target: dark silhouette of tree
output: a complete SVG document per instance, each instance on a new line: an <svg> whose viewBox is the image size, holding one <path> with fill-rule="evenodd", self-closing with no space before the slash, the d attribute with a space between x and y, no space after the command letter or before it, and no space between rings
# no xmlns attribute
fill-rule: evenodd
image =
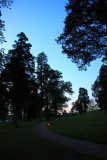
<svg viewBox="0 0 107 160"><path fill-rule="evenodd" d="M9 98L8 90L7 89L7 85L5 83L4 84L2 79L0 74L0 119L5 120L7 118L8 112Z"/></svg>
<svg viewBox="0 0 107 160"><path fill-rule="evenodd" d="M13 0L1 0L0 3L0 7L5 7L10 8L10 7L13 2Z"/></svg>
<svg viewBox="0 0 107 160"><path fill-rule="evenodd" d="M44 115L41 113L45 113L47 117L48 120L52 114L55 116L57 115L58 110L60 110L64 107L65 101L66 103L69 99L65 96L65 93L69 93L71 94L73 93L72 88L72 84L70 82L66 82L62 81L62 73L56 70L51 69L50 65L49 67L47 56L46 57L45 53L40 53L37 58L37 76L38 92L40 96L40 113L42 117Z"/></svg>
<svg viewBox="0 0 107 160"><path fill-rule="evenodd" d="M46 95L46 103L45 112L47 115L47 119L51 118L50 117L50 115L55 115L53 114L57 113L58 107L57 109L57 104L54 108L54 102L59 100L57 98L58 94L59 84L59 82L62 77L62 76L61 72L60 72L56 70L54 70L50 68L48 76L47 82L45 86L46 86L46 93L45 91ZM57 94L57 97L56 95Z"/></svg>
<svg viewBox="0 0 107 160"><path fill-rule="evenodd" d="M19 40L14 42L16 43L13 45L13 49L8 51L7 58L7 62L6 67L3 72L4 78L5 76L5 81L7 81L10 89L11 100L13 109L14 119L15 125L18 126L18 122L20 118L21 121L22 115L22 111L24 108L27 102L29 103L29 96L31 95L32 91L31 89L32 83L31 81L34 80L34 76L35 66L34 58L30 52L31 44L26 42L28 41L28 39L24 33L22 31L21 33L17 35L18 39Z"/></svg>
<svg viewBox="0 0 107 160"><path fill-rule="evenodd" d="M90 102L88 94L88 91L84 88L79 88L79 93L78 98L73 107L76 108L77 112L78 110L81 115L84 111L86 113L88 106L88 105Z"/></svg>
<svg viewBox="0 0 107 160"><path fill-rule="evenodd" d="M73 110L79 111L80 115L83 113L83 108L79 100L77 99L75 103L73 104L72 109Z"/></svg>
<svg viewBox="0 0 107 160"><path fill-rule="evenodd" d="M27 99L26 104L24 108L24 114L26 119L27 117L27 120L31 120L33 118L39 118L39 114L40 108L39 110L40 104L40 97L38 91L38 87L36 79L32 79L31 81L30 79L30 93Z"/></svg>
<svg viewBox="0 0 107 160"><path fill-rule="evenodd" d="M51 113L53 111L54 116L57 117L57 115L58 111L63 109L63 108L67 106L66 103L66 101L67 103L70 99L64 94L67 93L71 95L73 94L72 86L71 82L64 82L62 79L62 73L56 70L51 70L50 76L51 75L48 87L48 92L49 96L48 98L50 102Z"/></svg>
<svg viewBox="0 0 107 160"><path fill-rule="evenodd" d="M99 75L96 80L92 86L92 91L93 91L92 95L93 95L95 99L98 104L100 109L102 110L106 110L107 112L107 65L102 65L100 71L99 70Z"/></svg>
<svg viewBox="0 0 107 160"><path fill-rule="evenodd" d="M46 104L47 98L46 99L47 94L46 96L47 85L49 77L50 66L48 65L48 61L47 57L44 52L43 52L39 54L36 59L37 59L37 68L36 72L37 76L38 92L40 96L40 100L39 113L40 113L39 117L42 117L42 111L44 108Z"/></svg>
<svg viewBox="0 0 107 160"><path fill-rule="evenodd" d="M107 32L107 1L105 0L69 0L68 4L66 6L67 18L66 16L65 22L65 26L63 32L57 39L57 43L62 45L62 52L68 56L72 61L72 62L76 63L79 69L86 69L86 66L90 64L90 62L94 60L103 56L105 57L104 60L107 60L107 36L106 38Z"/></svg>
<svg viewBox="0 0 107 160"><path fill-rule="evenodd" d="M10 8L10 7L13 2L13 0L0 0L0 43L6 42L5 39L3 32L5 31L5 21L4 21L1 19L2 15L1 8L8 7L6 8Z"/></svg>
<svg viewBox="0 0 107 160"><path fill-rule="evenodd" d="M35 58L30 52L31 45L32 44L28 43L28 39L25 34L22 31L21 33L17 35L18 39L13 46L13 49L9 50L7 55L3 55L2 53L0 64L1 62L0 73L0 104L1 102L0 111L1 111L0 118L6 118L8 112L8 108L12 110L15 126L17 127L19 126L19 122L23 118L27 118L27 120L31 120L33 118L41 118L44 116L48 119L52 116L56 117L58 113L58 111L64 109L62 108L66 107L66 103L70 100L66 95L66 93L72 95L73 91L72 90L72 84L69 82L64 82L62 79L62 73L56 70L51 69L50 65L49 67L47 56L43 53L40 53L36 59L37 63L37 68L35 71Z"/></svg>
<svg viewBox="0 0 107 160"><path fill-rule="evenodd" d="M3 20L1 20L1 17L2 15L0 10L0 43L1 43L5 42L5 38L3 33L5 30L5 25Z"/></svg>
<svg viewBox="0 0 107 160"><path fill-rule="evenodd" d="M8 96L7 84L4 82L3 78L2 73L5 67L5 65L6 61L5 56L3 48L2 51L0 55L0 118L3 120L5 120L7 116L8 112L8 98L9 94Z"/></svg>
<svg viewBox="0 0 107 160"><path fill-rule="evenodd" d="M1 74L1 73L3 70L5 66L6 60L6 56L4 52L4 49L2 47L0 54L0 76Z"/></svg>
<svg viewBox="0 0 107 160"><path fill-rule="evenodd" d="M67 93L71 95L73 94L72 86L71 82L65 82L61 80L58 82L58 84L55 89L54 87L52 92L53 96L52 106L54 110L55 117L57 117L57 114L58 110L62 110L62 109L67 107L67 104L66 103L71 99L67 97L66 94Z"/></svg>

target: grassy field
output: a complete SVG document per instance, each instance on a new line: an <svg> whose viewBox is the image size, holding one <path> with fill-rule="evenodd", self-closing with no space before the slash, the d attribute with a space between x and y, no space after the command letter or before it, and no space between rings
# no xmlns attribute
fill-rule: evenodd
<svg viewBox="0 0 107 160"><path fill-rule="evenodd" d="M38 123L41 123L37 121L32 121L34 122L26 122L22 123L20 128L14 128L11 123L0 123L0 160L98 160L98 158L81 153L75 151L68 148L64 146L53 143L46 140L37 135L36 132L35 128ZM61 124L61 120L57 122Z"/></svg>
<svg viewBox="0 0 107 160"><path fill-rule="evenodd" d="M80 116L76 116L68 118L62 118L55 121L50 122L53 124L50 128L50 129L55 131L61 134L73 137L80 139L87 140L85 141L90 141L98 143L107 144L107 113L96 113L92 114L89 114Z"/></svg>

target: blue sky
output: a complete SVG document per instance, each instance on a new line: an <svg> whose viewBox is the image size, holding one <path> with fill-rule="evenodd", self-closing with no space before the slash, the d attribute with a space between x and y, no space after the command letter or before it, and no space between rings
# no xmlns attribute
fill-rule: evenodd
<svg viewBox="0 0 107 160"><path fill-rule="evenodd" d="M63 79L66 81L70 81L72 83L74 92L75 92L71 98L70 104L76 100L78 96L78 91L80 87L83 87L87 89L90 97L91 99L92 97L91 87L94 82L99 74L99 70L101 66L101 60L99 59L93 62L92 62L90 67L88 67L87 71L79 71L76 65L77 64L72 63L70 59L68 59L66 55L62 54L62 51L61 46L56 43L55 39L61 34L64 27L64 23L63 23L66 16L65 7L65 6L68 1L69 0L14 0L14 2L11 8L13 8L11 10L7 9L2 9L3 17L5 21L6 28L5 35L7 42L1 46L6 49L6 53L8 51L17 39L16 35L21 32L24 32L29 39L29 41L32 45L31 53L35 56L42 52L46 53L48 57L48 63L50 64L51 68L61 71L63 75ZM69 105L69 110L71 107L71 105Z"/></svg>

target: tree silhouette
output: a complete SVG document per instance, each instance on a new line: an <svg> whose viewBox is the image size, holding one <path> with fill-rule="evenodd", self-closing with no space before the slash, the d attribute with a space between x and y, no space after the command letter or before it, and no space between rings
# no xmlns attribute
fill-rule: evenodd
<svg viewBox="0 0 107 160"><path fill-rule="evenodd" d="M16 43L13 45L13 49L8 52L7 57L7 62L6 67L3 72L5 79L6 82L7 80L10 90L11 100L13 109L14 119L15 125L18 126L18 122L22 115L22 111L27 101L29 104L29 97L32 91L31 88L31 82L34 78L35 65L34 58L30 52L31 44L26 42L28 41L28 39L24 33L22 31L21 33L17 35L18 39L19 40L14 42Z"/></svg>
<svg viewBox="0 0 107 160"><path fill-rule="evenodd" d="M62 45L62 49L64 54L67 54L68 58L69 58L73 61L72 62L76 63L79 69L86 69L86 66L90 64L90 62L94 60L103 56L107 57L107 52L106 54L107 48L107 36L106 38L107 32L107 1L105 0L78 0L69 0L68 4L66 6L67 16L65 20L65 26L63 32L57 39L57 43Z"/></svg>
<svg viewBox="0 0 107 160"><path fill-rule="evenodd" d="M54 112L55 118L57 115L57 111L60 110L61 110L67 106L66 102L67 102L71 99L67 97L66 94L67 93L71 95L73 94L72 86L71 82L64 82L64 81L60 79L61 80L55 81L57 82L54 86L54 83L52 89L51 88L52 93L51 93L53 98L52 101L52 106L54 110Z"/></svg>
<svg viewBox="0 0 107 160"><path fill-rule="evenodd" d="M37 78L38 90L40 97L40 102L39 111L41 117L42 115L42 109L45 107L46 103L46 95L47 97L46 93L48 80L49 76L50 66L48 65L48 61L47 57L44 52L43 52L39 54L36 59L37 59L37 71L36 69Z"/></svg>
<svg viewBox="0 0 107 160"><path fill-rule="evenodd" d="M5 7L9 8L13 2L13 0L1 0L0 3L0 7Z"/></svg>
<svg viewBox="0 0 107 160"><path fill-rule="evenodd" d="M0 119L5 120L7 118L8 112L9 98L8 90L7 89L7 85L4 83L3 82L1 75L0 76Z"/></svg>
<svg viewBox="0 0 107 160"><path fill-rule="evenodd" d="M96 80L92 86L92 91L93 91L92 95L94 96L96 101L98 104L100 109L103 110L107 110L107 99L106 101L107 95L107 82L106 84L107 80L107 65L102 65L99 72L99 75Z"/></svg>
<svg viewBox="0 0 107 160"><path fill-rule="evenodd" d="M62 79L62 73L56 70L51 69L50 65L49 67L47 56L43 52L39 54L37 58L37 72L36 70L37 76L38 92L40 96L40 113L42 117L44 115L41 113L45 113L47 117L47 119L49 119L52 113L55 117L57 114L58 110L62 110L62 109L67 101L69 100L65 95L65 93L68 93L72 95L73 91L72 90L72 84L69 82L64 82Z"/></svg>
<svg viewBox="0 0 107 160"><path fill-rule="evenodd" d="M13 0L1 0L0 3L0 43L6 42L5 39L3 32L5 31L5 21L4 21L1 19L2 15L1 8L8 7L6 8L10 8L10 7L13 2Z"/></svg>
<svg viewBox="0 0 107 160"><path fill-rule="evenodd" d="M7 88L8 88L6 83L5 82L3 78L2 73L5 67L6 60L5 56L6 57L4 53L4 52L3 48L2 51L0 55L0 118L4 120L6 119L8 112L8 102L9 98L8 100L9 97Z"/></svg>
<svg viewBox="0 0 107 160"><path fill-rule="evenodd" d="M84 88L79 88L79 93L78 98L73 107L76 108L77 112L78 110L80 114L83 112L87 113L86 112L88 107L88 105L90 102L88 94L88 91Z"/></svg>

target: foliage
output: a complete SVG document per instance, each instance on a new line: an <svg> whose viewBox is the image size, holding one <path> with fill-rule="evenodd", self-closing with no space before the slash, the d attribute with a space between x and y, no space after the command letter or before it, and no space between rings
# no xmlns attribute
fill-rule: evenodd
<svg viewBox="0 0 107 160"><path fill-rule="evenodd" d="M6 42L5 39L3 32L5 31L5 21L4 21L1 19L2 15L1 9L0 11L0 43ZM10 8L10 7L13 2L13 0L0 0L0 9L5 7Z"/></svg>
<svg viewBox="0 0 107 160"><path fill-rule="evenodd" d="M94 99L90 99L90 101L88 105L88 111L94 111L99 109L98 105L99 104L95 103Z"/></svg>
<svg viewBox="0 0 107 160"><path fill-rule="evenodd" d="M44 109L44 111L47 116L47 118L49 118L51 114L57 116L57 114L58 110L62 110L63 107L65 103L69 100L65 95L65 93L70 93L72 96L73 91L72 90L72 84L69 82L63 82L65 81L61 80L62 76L62 73L56 70L51 69L50 65L49 67L47 56L46 57L45 53L40 53L37 58L37 72L36 70L37 75L38 91L38 92L40 96L40 112L41 114Z"/></svg>
<svg viewBox="0 0 107 160"><path fill-rule="evenodd" d="M38 90L40 97L40 106L39 106L40 108L40 112L42 112L42 110L46 104L46 95L47 97L46 90L48 88L46 88L48 84L47 85L49 77L50 75L49 76L50 66L48 64L48 60L46 55L44 54L46 53L40 53L36 59L37 63L37 68L36 72L37 76Z"/></svg>
<svg viewBox="0 0 107 160"><path fill-rule="evenodd" d="M3 7L5 7L9 8L13 2L13 0L1 0L0 3L0 8Z"/></svg>
<svg viewBox="0 0 107 160"><path fill-rule="evenodd" d="M7 91L7 86L5 84L4 85L0 78L0 119L5 120L8 114L8 91ZM0 77L1 78L1 77Z"/></svg>
<svg viewBox="0 0 107 160"><path fill-rule="evenodd" d="M3 47L0 51L0 75L5 66L6 60L6 56L4 52L4 51Z"/></svg>
<svg viewBox="0 0 107 160"><path fill-rule="evenodd" d="M7 88L7 86L6 82L5 84L2 76L2 72L5 66L6 61L6 57L4 53L4 49L1 49L0 56L0 118L3 120L5 120L7 116L8 112L8 104L9 98L8 100L9 96Z"/></svg>
<svg viewBox="0 0 107 160"><path fill-rule="evenodd" d="M79 88L79 93L77 101L75 102L73 107L76 108L77 112L78 110L81 115L82 112L86 112L86 111L88 107L88 105L90 102L88 94L88 91L84 88Z"/></svg>
<svg viewBox="0 0 107 160"><path fill-rule="evenodd" d="M67 16L65 20L65 25L64 29L62 33L57 39L57 43L62 45L62 49L64 54L67 54L68 58L69 58L73 61L72 62L76 63L79 69L86 69L86 66L90 64L90 62L94 60L103 56L107 57L106 53L107 47L106 42L107 44L107 36L106 38L107 32L107 16L106 18L107 12L107 4L106 0L78 0L69 0L68 5L67 3L66 8Z"/></svg>
<svg viewBox="0 0 107 160"><path fill-rule="evenodd" d="M107 110L107 98L106 100L107 96L107 65L102 65L99 72L99 75L96 80L92 86L93 96L94 96L96 101L98 104L100 109L105 110Z"/></svg>
<svg viewBox="0 0 107 160"><path fill-rule="evenodd" d="M2 15L0 10L0 43L3 44L1 43L5 42L5 38L3 34L3 33L5 30L5 23L2 19L1 21L1 17Z"/></svg>
<svg viewBox="0 0 107 160"><path fill-rule="evenodd" d="M18 41L15 41L15 44L13 45L13 49L9 51L6 58L7 58L7 63L5 68L2 73L2 77L4 78L4 81L8 83L8 88L10 96L11 102L11 107L12 105L15 121L19 121L18 120L22 113L22 109L25 105L25 102L29 102L29 97L32 91L31 89L32 85L32 82L34 78L35 65L34 58L30 52L31 44L27 43L28 39L25 34L21 32L21 33L17 35L18 37Z"/></svg>
<svg viewBox="0 0 107 160"><path fill-rule="evenodd" d="M49 119L50 117L57 116L59 110L61 110L66 106L66 102L70 100L69 99L65 94L67 93L71 95L73 94L72 86L71 82L64 82L62 79L62 73L56 70L54 70L49 66L47 57L45 53L40 53L36 58L30 53L31 45L32 44L28 43L28 39L25 34L22 32L21 33L17 35L18 39L13 46L13 49L9 50L7 55L6 53L6 55L1 54L1 58L0 79L1 93L0 101L2 105L0 107L1 114L0 116L5 115L4 117L8 116L7 115L8 108L11 109L12 113L14 116L14 122L15 126L19 126L19 121L22 121L23 118L27 118L27 120L31 120L33 118L43 118L44 116L48 118ZM37 68L35 68L35 58L37 63Z"/></svg>

